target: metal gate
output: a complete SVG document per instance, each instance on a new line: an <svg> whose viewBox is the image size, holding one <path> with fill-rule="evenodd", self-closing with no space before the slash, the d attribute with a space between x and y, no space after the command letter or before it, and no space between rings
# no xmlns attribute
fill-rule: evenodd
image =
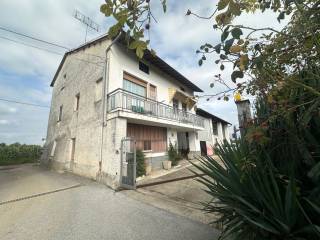
<svg viewBox="0 0 320 240"><path fill-rule="evenodd" d="M136 142L131 138L123 138L121 141L121 174L120 172L121 180L121 187L125 188L126 189L135 189L136 187Z"/></svg>

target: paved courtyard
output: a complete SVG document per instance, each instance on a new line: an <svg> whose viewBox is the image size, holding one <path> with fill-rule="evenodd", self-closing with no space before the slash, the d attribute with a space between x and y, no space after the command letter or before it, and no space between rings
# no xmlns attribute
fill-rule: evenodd
<svg viewBox="0 0 320 240"><path fill-rule="evenodd" d="M97 183L68 174L61 174L50 171L44 171L33 165L27 165L6 169L0 169L0 239L93 239L167 239L194 239L198 240L217 239L217 231L209 226L169 212L134 199L121 192L115 192Z"/></svg>

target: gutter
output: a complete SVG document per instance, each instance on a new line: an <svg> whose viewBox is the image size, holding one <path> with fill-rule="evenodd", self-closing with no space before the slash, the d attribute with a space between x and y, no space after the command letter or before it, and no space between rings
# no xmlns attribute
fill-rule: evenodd
<svg viewBox="0 0 320 240"><path fill-rule="evenodd" d="M108 93L109 81L109 62L108 54L112 46L117 42L120 37L122 32L120 32L112 41L110 45L106 48L105 53L105 65L103 73L103 82L102 111L101 131L101 137L100 156L99 167L99 171L101 174L102 164L103 153L104 137L104 127L107 125L106 120L106 109L108 98L106 97L106 93Z"/></svg>

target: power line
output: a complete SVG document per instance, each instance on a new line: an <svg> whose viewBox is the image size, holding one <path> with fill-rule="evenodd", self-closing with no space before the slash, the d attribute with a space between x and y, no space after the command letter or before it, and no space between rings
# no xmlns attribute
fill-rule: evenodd
<svg viewBox="0 0 320 240"><path fill-rule="evenodd" d="M39 47L29 44L19 41L14 40L6 37L0 36L0 38L13 42L19 44L30 47L35 48L39 50L45 51L51 53L58 55L63 56L63 54L43 48ZM77 60L89 63L94 64L98 66L103 67L103 66L98 63L104 63L102 62L94 62L87 60L74 57L75 60ZM92 54L88 54L84 53L87 55L101 58L103 58L97 55Z"/></svg>
<svg viewBox="0 0 320 240"><path fill-rule="evenodd" d="M64 54L53 51L43 48L35 46L30 44L24 43L23 42L14 40L6 37L0 36L1 39L6 39L4 40L10 41L15 43L24 45L26 46L35 48L41 50L51 53L59 55L63 55Z"/></svg>
<svg viewBox="0 0 320 240"><path fill-rule="evenodd" d="M5 28L0 26L0 28L1 30L16 34L17 35L18 35L28 38L41 42L51 45L58 47L63 48L67 50L71 50L70 49L64 46L54 43L44 40L37 38L21 33Z"/></svg>
<svg viewBox="0 0 320 240"><path fill-rule="evenodd" d="M19 104L32 106L36 107L47 108L51 108L48 106L40 105L32 103L18 101L12 100L1 98L0 97L0 101L8 102L13 103Z"/></svg>

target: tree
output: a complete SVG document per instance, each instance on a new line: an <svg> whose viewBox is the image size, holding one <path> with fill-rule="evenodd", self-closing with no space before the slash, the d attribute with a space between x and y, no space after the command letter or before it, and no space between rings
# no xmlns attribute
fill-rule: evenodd
<svg viewBox="0 0 320 240"><path fill-rule="evenodd" d="M305 65L319 64L319 21L319 13L320 3L316 0L258 0L219 0L215 10L209 17L200 16L190 10L186 12L187 17L195 17L210 21L214 20L213 30L221 33L221 41L217 43L205 43L196 51L200 56L198 64L203 66L208 54L216 54L219 58L214 62L220 65L220 70L224 70L226 64L232 64L234 70L230 77L235 84L234 88L228 86L228 90L211 97L227 100L229 99L228 93L236 91L257 94L269 92L271 88L277 88L287 84L302 85L292 77L288 77L288 73L298 73ZM145 33L156 27L156 20L151 10L150 0L120 0L116 1L106 0L99 10L108 17L112 17L117 21L108 31L110 37L114 37L121 31L125 31L128 47L136 51L137 57L142 58L150 42ZM278 14L277 18L279 22L289 17L288 24L280 31L270 27L264 28L254 28L242 25L233 25L234 19L246 12L266 11L271 10ZM166 0L159 0L162 4L164 13L166 12L167 4ZM320 96L319 91L304 86L308 91L312 91L315 95ZM226 84L218 73L215 81ZM245 77L247 81L242 81ZM213 87L214 83L209 85Z"/></svg>

